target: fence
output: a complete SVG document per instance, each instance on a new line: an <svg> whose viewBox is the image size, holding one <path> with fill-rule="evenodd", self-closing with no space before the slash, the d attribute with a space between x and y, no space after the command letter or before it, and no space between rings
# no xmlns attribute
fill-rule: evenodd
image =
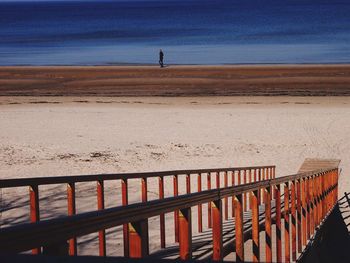
<svg viewBox="0 0 350 263"><path fill-rule="evenodd" d="M245 207L251 210L251 220L250 220L253 244L252 249L253 261L258 262L262 260L260 256L261 250L259 239L259 233L263 230L260 226L263 222L265 234L265 262L272 262L272 256L274 252L277 262L288 262L297 260L297 253L301 253L310 238L327 217L337 202L338 182L338 168L333 168L252 182L236 186L230 186L151 201L60 218L42 221L35 224L26 224L7 228L0 231L1 253L16 253L34 248L42 247L50 253L58 253L67 241L79 236L99 231L120 225L128 224L128 256L134 258L147 257L149 253L148 240L148 218L178 211L179 254L180 260L192 259L192 231L191 208L207 203L211 204L210 220L212 224L212 260L220 260L224 257L222 229L226 211L227 198L232 198L233 211L234 227L235 234L234 238L236 258L237 262L244 262L246 257L244 246L245 241L243 215ZM284 255L282 255L282 230L284 234ZM272 220L272 203L275 208L274 220ZM276 225L275 235L272 234L272 223ZM259 218L260 211L263 211L263 221ZM277 251L271 251L273 242ZM282 217L284 222L282 226Z"/></svg>
<svg viewBox="0 0 350 263"><path fill-rule="evenodd" d="M275 166L257 166L255 167L247 167L183 170L141 173L108 174L92 175L46 177L15 179L10 179L0 180L0 188L21 187L29 187L30 219L31 223L40 221L39 187L44 185L63 184L67 184L67 214L71 216L76 214L75 184L82 182L97 182L96 188L97 202L97 210L105 210L104 193L104 181L117 180L121 182L122 200L122 206L128 206L128 183L131 180L140 180L140 193L142 202L147 202L147 191L148 187L147 178L158 178L159 189L158 196L159 200L164 199L164 177L173 177L173 196L178 196L179 192L179 175L186 175L186 192L188 195L191 191L191 176L197 176L197 192L202 192L202 177L206 175L206 191L215 188L226 187L263 180L270 179L275 177ZM106 256L106 235L104 230L99 230L99 256ZM160 216L160 243L162 248L166 247L165 226L165 217L163 212ZM129 256L129 235L128 224L124 223L123 230L124 256ZM175 209L174 213L175 229L175 241L179 242L179 211ZM198 231L203 232L203 217L202 204L198 204ZM69 239L69 255L77 255L77 242L76 238ZM208 226L211 227L211 212L210 205L208 205ZM226 197L225 202L225 218L228 219L228 200ZM41 253L41 248L34 248L31 253L36 254ZM215 176L216 181L216 185L212 187L212 176ZM223 177L223 184L219 178ZM248 209L245 204L244 210ZM230 176L232 180L228 180Z"/></svg>

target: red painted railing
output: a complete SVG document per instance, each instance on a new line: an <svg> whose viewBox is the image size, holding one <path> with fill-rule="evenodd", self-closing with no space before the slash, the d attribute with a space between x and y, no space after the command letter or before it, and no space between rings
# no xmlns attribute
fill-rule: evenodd
<svg viewBox="0 0 350 263"><path fill-rule="evenodd" d="M77 213L76 209L75 190L76 183L85 182L97 182L96 190L97 200L97 210L104 210L105 206L104 189L104 181L117 180L121 182L122 204L124 206L128 205L128 183L132 180L140 180L141 183L140 192L142 202L147 202L147 198L148 178L158 178L159 190L158 196L159 200L164 199L164 177L173 177L173 196L178 196L179 192L179 175L186 175L186 194L191 193L191 176L197 176L197 192L202 192L202 177L206 175L207 179L206 190L212 189L211 182L212 175L216 177L216 185L212 188L229 187L229 176L232 178L230 186L239 185L243 182L255 182L260 180L271 179L275 177L275 166L257 166L255 167L219 168L211 169L181 170L156 172L138 173L108 174L91 175L69 176L10 179L0 180L0 188L21 187L25 186L29 187L30 215L30 222L36 222L40 221L39 187L44 185L63 184L67 184L67 209L69 217ZM99 244L99 256L106 256L106 235L104 230L100 230L98 234ZM160 216L160 243L162 248L166 247L165 224L165 216L163 212ZM124 256L129 256L129 235L128 224L123 224ZM179 211L175 209L174 213L175 229L175 242L179 242ZM202 204L198 204L198 231L203 232L203 217ZM76 238L69 239L69 255L77 255L77 242ZM211 211L209 202L208 207L208 227L212 227L211 220ZM225 199L225 219L228 219L228 198ZM31 253L36 254L41 253L41 248L34 248ZM220 180L221 174L224 179L224 185L221 184ZM248 210L245 203L244 211ZM243 198L247 198L246 194Z"/></svg>
<svg viewBox="0 0 350 263"><path fill-rule="evenodd" d="M179 247L179 256L181 260L192 259L192 233L191 208L207 203L211 203L212 241L212 260L220 260L224 257L223 238L223 217L226 198L232 198L234 205L234 216L235 228L234 245L231 250L236 252L236 262L245 262L247 253L243 250L246 239L245 230L243 219L244 207L251 207L251 218L250 222L253 244L252 249L253 261L258 262L262 260L260 256L261 249L259 239L260 232L265 230L265 262L272 262L274 251L277 262L288 262L296 260L298 253L302 252L308 241L332 210L338 199L338 168L332 168L243 184L238 186L226 187L173 197L120 207L106 209L62 218L47 220L33 224L28 224L11 227L0 230L0 253L16 253L38 247L51 248L59 248L67 241L76 237L128 223L129 241L129 256L137 258L149 256L148 233L148 218L178 211ZM282 231L285 239L283 255L281 236ZM258 217L262 207L263 221ZM276 230L273 236L272 224L276 224ZM261 199L264 199L264 204L259 206ZM275 243L276 251L271 249ZM284 225L281 224L283 216Z"/></svg>

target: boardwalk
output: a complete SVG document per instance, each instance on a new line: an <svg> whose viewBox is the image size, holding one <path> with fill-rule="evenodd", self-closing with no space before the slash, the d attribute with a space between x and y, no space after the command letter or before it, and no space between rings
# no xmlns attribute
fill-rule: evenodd
<svg viewBox="0 0 350 263"><path fill-rule="evenodd" d="M213 254L212 247L212 229L207 229L201 233L197 233L193 236L192 241L192 253L193 259L202 260L211 259ZM224 256L231 260L234 259L235 261L235 253L232 251L235 251L235 219L234 217L229 220L223 222L223 251ZM172 259L179 259L178 250L179 252L179 246L176 242L165 249L158 251L150 256L151 258ZM244 224L243 226L244 230L244 238L248 243L252 236L252 215L251 211L243 212ZM260 204L259 209L259 224L260 230L264 230L265 225L265 206ZM247 260L251 260L252 255L251 244L246 244L247 252L248 256ZM272 205L272 217L275 221L276 215L276 210L275 203L273 200ZM264 244L264 240L265 236L263 232L261 234L261 244ZM265 247L262 246L261 254L263 260L265 255L264 251ZM282 203L282 208L284 208L284 203Z"/></svg>
<svg viewBox="0 0 350 263"><path fill-rule="evenodd" d="M259 167L227 168L208 170L172 171L147 174L132 174L133 179L141 179L142 202L134 204L105 209L103 205L104 195L103 180L119 180L127 187L128 175L100 175L71 178L60 177L29 180L16 180L2 181L2 187L26 186L29 182L32 218L36 219L35 223L13 226L0 230L0 253L16 253L33 248L33 254L43 253L54 255L70 254L76 255L76 237L99 232L99 252L101 256L107 256L105 230L117 226L123 225L124 249L126 257L134 258L195 260L202 259L246 261L286 262L295 261L333 210L338 200L338 167L330 167L325 160L320 160L326 168L282 177L274 178L274 166ZM39 221L39 214L38 184L68 183L68 209L74 202L73 191L76 180L97 180L97 196L100 203L98 211ZM190 190L190 176L194 173L200 180L204 172L207 176L209 189L203 190L199 187L197 192L178 195L178 173L186 174L186 187ZM160 216L160 228L162 249L149 255L149 218ZM174 214L175 243L170 245L165 243L164 228L164 215L170 213ZM147 201L147 177L159 177L160 200ZM174 185L174 197L165 198L161 196L164 176L172 176ZM217 188L211 189L211 176L214 172ZM198 218L192 220L193 209L198 209ZM204 218L208 218L208 228L202 228ZM220 183L220 172L224 174L224 187ZM202 213L202 207L208 203L208 213ZM228 173L232 176L232 185L228 186ZM235 184L237 178L240 184ZM200 233L193 232L194 228Z"/></svg>

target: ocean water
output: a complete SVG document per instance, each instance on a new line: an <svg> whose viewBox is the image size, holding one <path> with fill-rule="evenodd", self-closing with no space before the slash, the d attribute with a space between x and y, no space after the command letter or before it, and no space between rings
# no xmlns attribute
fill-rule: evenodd
<svg viewBox="0 0 350 263"><path fill-rule="evenodd" d="M344 0L137 0L93 1L80 1L0 2L0 65L76 65L119 64L157 64L159 48L163 48L166 64L230 64L253 63L343 63L350 62L350 0Z"/></svg>

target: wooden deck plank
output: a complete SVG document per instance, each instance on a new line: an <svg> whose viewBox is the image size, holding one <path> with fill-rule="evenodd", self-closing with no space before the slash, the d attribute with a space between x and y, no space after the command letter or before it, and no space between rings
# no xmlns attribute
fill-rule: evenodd
<svg viewBox="0 0 350 263"><path fill-rule="evenodd" d="M299 173L308 172L316 170L323 169L339 167L340 161L342 160L336 159L329 159L311 158L306 158L300 168L298 172Z"/></svg>

